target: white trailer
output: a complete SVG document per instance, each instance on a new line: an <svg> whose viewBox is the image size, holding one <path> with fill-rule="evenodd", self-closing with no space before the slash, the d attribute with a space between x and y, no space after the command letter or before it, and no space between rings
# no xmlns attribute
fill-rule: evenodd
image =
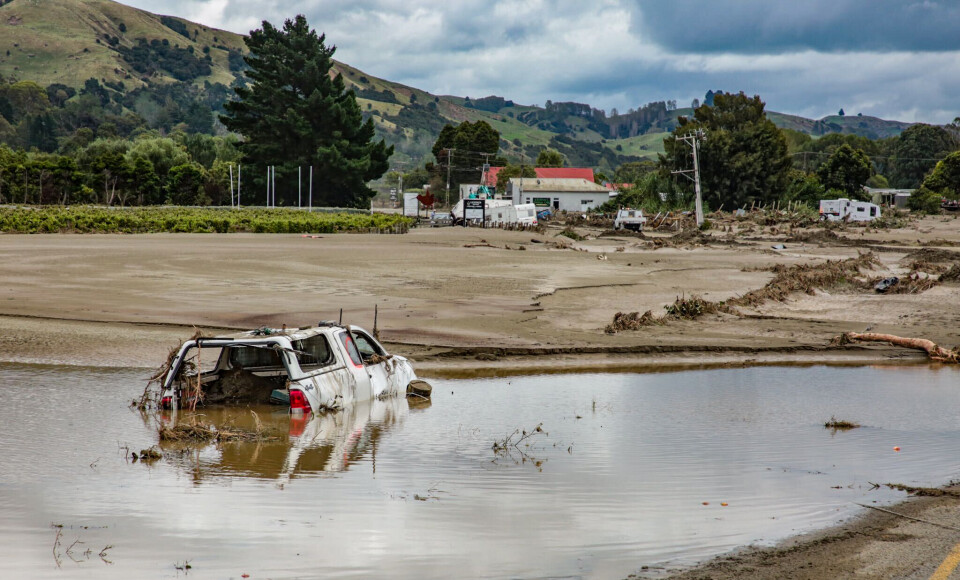
<svg viewBox="0 0 960 580"><path fill-rule="evenodd" d="M419 217L419 202L417 198L419 194L416 192L403 192L403 215L407 217Z"/></svg>
<svg viewBox="0 0 960 580"><path fill-rule="evenodd" d="M865 222L871 221L881 216L881 211L880 207L872 203L852 200L844 198L833 200L820 200L819 215L820 213L820 220L835 221L842 221Z"/></svg>
<svg viewBox="0 0 960 580"><path fill-rule="evenodd" d="M511 223L516 220L516 212L511 200L485 198L484 200L484 207L485 221L489 223ZM450 211L456 223L464 219L464 200L460 199ZM470 221L479 221L471 219Z"/></svg>

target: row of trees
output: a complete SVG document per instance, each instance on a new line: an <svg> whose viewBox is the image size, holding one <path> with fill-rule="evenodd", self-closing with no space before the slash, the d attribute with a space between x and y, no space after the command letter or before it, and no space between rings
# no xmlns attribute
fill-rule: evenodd
<svg viewBox="0 0 960 580"><path fill-rule="evenodd" d="M160 204L191 205L228 204L230 199L230 165L236 165L240 157L235 138L177 133L171 138L157 135L144 135L135 140L116 138L96 138L89 129L80 131L70 143L66 153L23 152L0 144L0 203L53 204L98 203L109 205L151 205Z"/></svg>
<svg viewBox="0 0 960 580"><path fill-rule="evenodd" d="M799 201L815 205L820 198L842 196L857 199L864 199L863 185L868 184L877 187L922 188L914 203L919 206L921 198L955 197L960 190L960 182L953 180L952 153L960 148L960 143L951 129L921 124L911 126L898 137L876 141L852 135L828 135L817 140L798 132L778 129L765 115L765 106L758 96L750 97L743 94L714 93L711 105L696 107L693 118L681 117L674 133L664 141L665 152L656 167L635 167L630 182L641 181L645 170L658 172L657 185L661 188L672 171L691 168L691 151L676 138L702 129L706 135L700 146L699 157L704 200L711 207L744 207L754 203L767 204L777 201ZM681 193L691 191L686 183L676 186ZM960 178L960 156L956 156L958 167L956 175ZM652 178L643 182L649 187Z"/></svg>

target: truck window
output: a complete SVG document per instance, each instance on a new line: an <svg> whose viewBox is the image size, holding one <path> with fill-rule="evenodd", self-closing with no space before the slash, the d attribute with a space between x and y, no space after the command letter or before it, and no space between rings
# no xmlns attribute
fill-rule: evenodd
<svg viewBox="0 0 960 580"><path fill-rule="evenodd" d="M877 208L873 207L871 207L870 210L870 215L871 217L875 217L877 212Z"/></svg>
<svg viewBox="0 0 960 580"><path fill-rule="evenodd" d="M349 356L352 362L357 366L362 366L362 359L353 340L350 335L342 331L338 336Z"/></svg>
<svg viewBox="0 0 960 580"><path fill-rule="evenodd" d="M265 345L264 347L241 346L235 347L229 347L229 361L232 368L240 368L279 367L283 366L279 351L273 349Z"/></svg>
<svg viewBox="0 0 960 580"><path fill-rule="evenodd" d="M293 348L297 351L296 356L301 367L310 366L323 366L332 362L332 354L325 336L321 335L316 335L300 341L293 342Z"/></svg>
<svg viewBox="0 0 960 580"><path fill-rule="evenodd" d="M382 355L385 353L376 344L373 340L362 332L354 331L353 333L357 348L362 358L366 361L371 357L375 355Z"/></svg>

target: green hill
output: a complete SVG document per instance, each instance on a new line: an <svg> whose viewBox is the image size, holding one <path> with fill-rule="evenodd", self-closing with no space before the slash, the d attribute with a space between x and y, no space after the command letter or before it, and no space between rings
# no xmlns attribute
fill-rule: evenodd
<svg viewBox="0 0 960 580"><path fill-rule="evenodd" d="M190 85L192 98L199 98L215 112L232 93L228 87L242 79L244 45L243 36L177 18L154 14L108 0L0 0L0 74L7 79L34 81L42 87L57 83L80 90L91 77L107 88L124 111L133 111L152 124L163 115L156 98L150 100L143 93L167 95L171 87ZM614 117L579 103L548 103L543 107L524 106L500 97L474 98L436 95L370 75L340 62L337 66L350 88L354 89L366 117L373 118L379 135L396 146L395 161L417 163L432 160L430 150L441 128L448 122L485 120L501 133L503 154L516 159L533 159L541 148L548 146L563 151L571 165L591 166L608 170L625 161L654 157L663 150L662 139L676 126L677 116L693 114L690 109L669 110L664 102L653 103ZM771 112L767 114L777 125L816 135L832 132L854 133L876 139L898 134L910 124L867 117L832 117L816 120Z"/></svg>

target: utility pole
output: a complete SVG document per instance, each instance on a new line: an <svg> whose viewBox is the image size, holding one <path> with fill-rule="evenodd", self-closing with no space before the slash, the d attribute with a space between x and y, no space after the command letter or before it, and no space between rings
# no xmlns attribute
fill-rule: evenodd
<svg viewBox="0 0 960 580"><path fill-rule="evenodd" d="M677 141L683 141L692 148L693 170L680 170L671 172L674 174L679 174L692 180L695 186L695 211L697 226L702 226L704 222L698 153L701 143L706 140L706 135L704 129L697 129L696 131L680 136L675 137ZM692 172L693 177L689 176Z"/></svg>
<svg viewBox="0 0 960 580"><path fill-rule="evenodd" d="M451 177L452 159L452 155L454 150L455 149L451 148L447 150L448 152L448 166L446 186L446 205L449 206L450 196L450 185Z"/></svg>
<svg viewBox="0 0 960 580"><path fill-rule="evenodd" d="M517 203L522 202L523 198L523 178L525 163L525 151L521 149L521 158L520 173L519 190L518 194L516 198L518 200ZM507 181L508 186L510 181Z"/></svg>

